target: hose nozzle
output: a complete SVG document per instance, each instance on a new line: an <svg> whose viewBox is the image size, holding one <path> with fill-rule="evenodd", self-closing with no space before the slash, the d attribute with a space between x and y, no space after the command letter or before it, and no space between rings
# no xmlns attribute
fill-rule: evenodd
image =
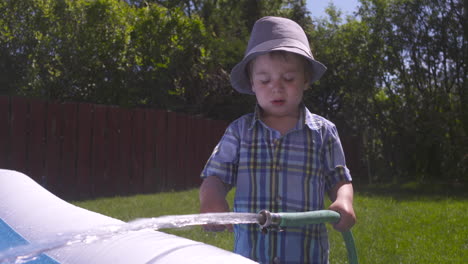
<svg viewBox="0 0 468 264"><path fill-rule="evenodd" d="M257 220L263 234L267 234L268 230L278 231L282 231L282 227L288 226L293 227L299 227L312 224L329 223L335 223L339 221L341 217L339 213L331 210L322 210L303 212L286 212L272 213L266 210L261 210L257 216ZM350 230L342 233L346 246L350 263L356 264L358 263L356 250L353 236Z"/></svg>
<svg viewBox="0 0 468 264"><path fill-rule="evenodd" d="M262 233L266 234L269 230L281 231L280 227L281 221L281 216L278 214L272 213L267 210L261 210L258 215L257 218L258 223L261 229Z"/></svg>

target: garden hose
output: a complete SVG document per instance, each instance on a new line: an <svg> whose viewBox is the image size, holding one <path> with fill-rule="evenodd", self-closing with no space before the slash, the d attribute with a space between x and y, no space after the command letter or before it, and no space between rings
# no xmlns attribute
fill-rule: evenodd
<svg viewBox="0 0 468 264"><path fill-rule="evenodd" d="M282 227L293 226L301 226L309 224L330 223L337 223L340 219L340 213L330 210L323 210L293 213L289 212L271 213L266 210L259 211L258 222L263 232L265 232L269 229L278 230ZM351 264L358 264L357 253L355 246L354 238L351 231L341 232L347 249L349 262Z"/></svg>

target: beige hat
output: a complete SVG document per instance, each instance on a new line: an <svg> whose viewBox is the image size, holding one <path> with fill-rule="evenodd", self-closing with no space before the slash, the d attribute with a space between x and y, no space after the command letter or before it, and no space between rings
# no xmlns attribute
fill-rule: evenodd
<svg viewBox="0 0 468 264"><path fill-rule="evenodd" d="M311 70L310 83L319 80L327 68L321 63L315 60L312 54L307 37L302 27L292 20L285 18L268 16L257 20L253 27L246 51L243 60L232 68L230 77L231 83L235 90L241 93L249 94L253 94L246 67L249 61L260 55L273 51L278 51L280 50L294 53L305 57L309 63Z"/></svg>

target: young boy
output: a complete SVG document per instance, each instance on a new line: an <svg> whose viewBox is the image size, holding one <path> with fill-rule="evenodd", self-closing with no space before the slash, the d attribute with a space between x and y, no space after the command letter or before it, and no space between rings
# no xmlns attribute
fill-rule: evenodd
<svg viewBox="0 0 468 264"><path fill-rule="evenodd" d="M310 83L319 79L327 68L313 58L306 35L298 24L286 18L274 17L265 17L255 22L244 59L234 67L231 73L231 84L238 92L256 95L257 105L254 113L243 116L230 124L221 140L214 150L201 175L204 180L200 188L200 204L202 213L213 212L228 212L229 207L225 197L231 187L236 186L234 205L234 211L256 213L263 209L273 212L300 212L324 209L324 196L326 191L333 202L329 208L341 213L341 220L333 226L340 231L348 230L355 224L355 216L353 208L353 191L350 174L345 164L345 159L336 128L330 121L309 112L302 102L303 93ZM238 225L234 226L235 238L235 252L261 263L328 263L328 241L326 228L324 224L299 227L287 227L281 232L270 232L263 234L257 225ZM207 226L206 229L216 231L226 228L232 230L232 226Z"/></svg>

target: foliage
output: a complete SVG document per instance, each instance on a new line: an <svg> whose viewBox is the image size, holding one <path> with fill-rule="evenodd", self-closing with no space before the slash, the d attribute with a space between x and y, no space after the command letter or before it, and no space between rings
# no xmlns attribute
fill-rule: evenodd
<svg viewBox="0 0 468 264"><path fill-rule="evenodd" d="M199 72L206 56L204 27L200 20L195 18L189 19L180 10L169 10L158 5L149 5L142 8L135 8L122 1L112 0L84 1L38 1L34 0L14 1L2 0L1 5L0 25L3 29L1 36L2 41L0 46L5 63L2 89L11 94L33 95L58 100L74 100L108 104L129 105L141 105L145 104L166 107L170 106L170 94L180 95L185 87L181 87L181 79L196 84L203 76L203 71ZM21 70L12 81L10 76L16 68ZM194 93L189 89L188 94ZM181 98L174 96L176 100Z"/></svg>
<svg viewBox="0 0 468 264"><path fill-rule="evenodd" d="M344 20L339 10L331 4L328 9L328 17L313 21L303 0L124 0L0 0L0 94L36 96L54 100L68 100L127 106L156 107L202 115L219 119L232 120L253 109L256 98L236 93L229 85L229 71L243 56L251 28L257 19L266 15L277 15L292 18L304 28L310 40L314 56L328 67L326 74L306 92L304 101L311 110L330 119L338 125L340 133L346 138L354 140L353 147L360 157L360 165L353 173L355 179L371 182L437 181L454 183L468 182L468 136L467 37L466 8L462 0L362 0L355 17L349 16Z"/></svg>
<svg viewBox="0 0 468 264"><path fill-rule="evenodd" d="M466 26L463 22L463 7L461 1L402 1L364 0L359 11L360 19L348 18L346 23L341 22L339 11L330 5L329 18L316 21L314 31L310 33L317 57L329 68L328 72L305 98L315 111L330 118L343 127L344 134L353 135L365 149L362 161L368 169L369 183L376 180L399 182L408 180L452 182L467 181L468 158L467 117L466 113L467 101L466 93L468 70L465 62L467 53Z"/></svg>
<svg viewBox="0 0 468 264"><path fill-rule="evenodd" d="M377 54L381 63L373 66L380 68L381 75L376 75L377 88L376 93L371 102L373 115L369 115L373 137L379 141L373 140L376 150L386 162L386 168L396 181L400 177L407 179L415 175L417 180L436 180L455 181L466 180L468 144L467 131L467 103L466 99L468 68L465 62L468 50L466 23L462 23L464 17L462 1L433 0L429 1L401 1L362 1L360 12L363 23L369 26L369 31L373 38L370 43L375 43L372 52Z"/></svg>

